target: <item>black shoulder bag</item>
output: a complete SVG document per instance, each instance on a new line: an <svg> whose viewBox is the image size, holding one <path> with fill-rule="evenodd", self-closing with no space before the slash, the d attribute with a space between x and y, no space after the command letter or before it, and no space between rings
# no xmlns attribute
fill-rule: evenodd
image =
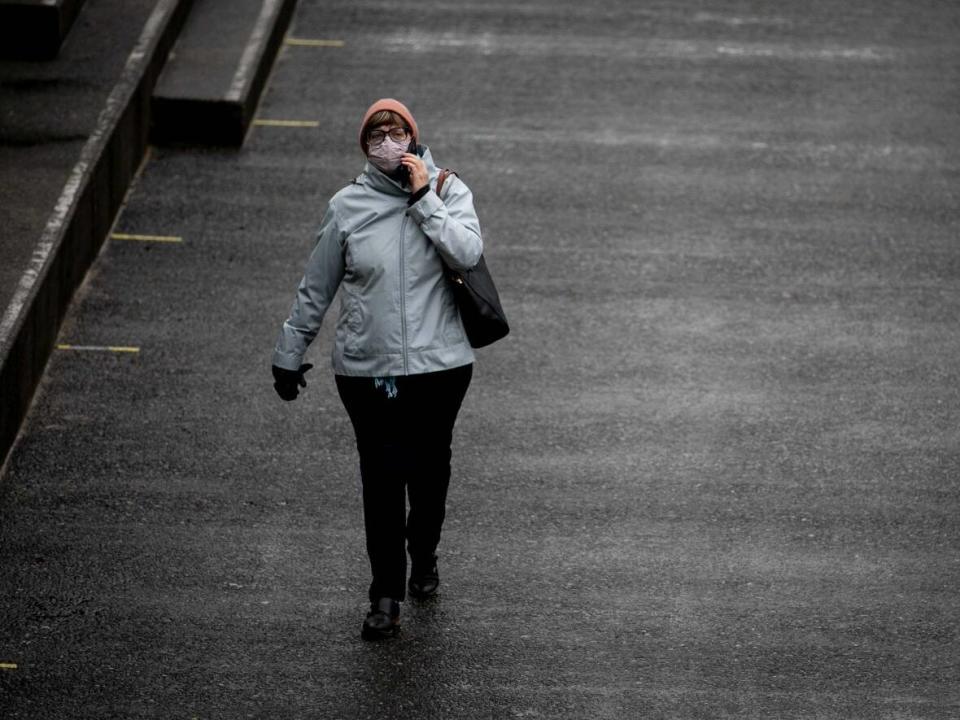
<svg viewBox="0 0 960 720"><path fill-rule="evenodd" d="M509 331L508 323L495 285L482 253L479 261L474 267L465 271L454 270L441 258L447 276L450 282L465 330L471 346L475 348L484 347L506 336ZM444 184L449 175L457 173L443 168L438 175L435 193L440 196Z"/></svg>

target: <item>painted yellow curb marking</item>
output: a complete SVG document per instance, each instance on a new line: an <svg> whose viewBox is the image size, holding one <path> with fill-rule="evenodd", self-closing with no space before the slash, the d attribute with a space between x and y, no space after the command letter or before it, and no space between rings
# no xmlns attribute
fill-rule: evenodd
<svg viewBox="0 0 960 720"><path fill-rule="evenodd" d="M157 242L179 243L182 242L182 237L176 236L145 235L139 234L113 233L110 237L116 240L129 240L134 241Z"/></svg>
<svg viewBox="0 0 960 720"><path fill-rule="evenodd" d="M257 126L287 127L296 128L306 128L319 127L319 121L291 120L256 119L253 124Z"/></svg>
<svg viewBox="0 0 960 720"><path fill-rule="evenodd" d="M318 39L296 38L285 38L285 44L293 46L310 47L322 47L339 48L345 46L345 41L333 39Z"/></svg>
<svg viewBox="0 0 960 720"><path fill-rule="evenodd" d="M18 665L16 663L4 662L0 662L0 669L5 670L14 670L18 669Z"/></svg>
<svg viewBox="0 0 960 720"><path fill-rule="evenodd" d="M148 241L146 242L165 242L178 243L183 241L182 237L176 236L149 235L141 234L113 233L110 237L117 240Z"/></svg>
<svg viewBox="0 0 960 720"><path fill-rule="evenodd" d="M139 353L141 348L132 346L103 346L83 345L57 344L57 350L74 351L106 352L121 353Z"/></svg>

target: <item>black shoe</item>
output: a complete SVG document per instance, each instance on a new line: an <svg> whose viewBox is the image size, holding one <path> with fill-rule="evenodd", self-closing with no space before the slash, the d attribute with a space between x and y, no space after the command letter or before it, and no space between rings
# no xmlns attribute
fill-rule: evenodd
<svg viewBox="0 0 960 720"><path fill-rule="evenodd" d="M371 608L363 624L361 634L364 640L378 640L395 636L399 630L400 626L399 621L400 603L390 598L381 598L371 604Z"/></svg>
<svg viewBox="0 0 960 720"><path fill-rule="evenodd" d="M409 591L412 596L419 599L428 599L437 593L440 581L437 566L437 561L435 555L426 560L412 563L411 575L408 584Z"/></svg>

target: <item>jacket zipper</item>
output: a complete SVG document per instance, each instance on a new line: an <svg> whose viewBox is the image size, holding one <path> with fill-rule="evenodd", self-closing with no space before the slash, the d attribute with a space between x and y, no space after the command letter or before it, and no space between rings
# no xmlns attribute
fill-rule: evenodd
<svg viewBox="0 0 960 720"><path fill-rule="evenodd" d="M405 301L406 290L405 277L405 259L404 255L405 235L405 231L407 220L407 216L405 212L401 224L399 256L400 266L400 300L402 352L404 375L409 374L408 363L407 331L406 324Z"/></svg>

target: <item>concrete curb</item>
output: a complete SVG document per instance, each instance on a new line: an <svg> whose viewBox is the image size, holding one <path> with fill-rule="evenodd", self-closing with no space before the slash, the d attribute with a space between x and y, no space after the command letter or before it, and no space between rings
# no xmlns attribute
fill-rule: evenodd
<svg viewBox="0 0 960 720"><path fill-rule="evenodd" d="M261 95L296 6L296 0L263 0L255 22L235 63L226 68L221 66L223 38L218 35L224 28L219 24L223 11L212 12L212 5L202 13L192 15L168 67L158 81L153 98L151 141L157 144L197 144L238 147L242 145L253 118ZM209 76L219 76L225 68L227 72L222 87L210 87Z"/></svg>
<svg viewBox="0 0 960 720"><path fill-rule="evenodd" d="M70 175L0 323L0 462L4 461L15 440L57 336L63 318L73 294L100 249L147 149L150 114L150 97L164 62L194 0L158 0L132 53Z"/></svg>
<svg viewBox="0 0 960 720"><path fill-rule="evenodd" d="M43 60L55 58L65 38L73 24L85 0L3 0L0 4L0 57L11 59Z"/></svg>

